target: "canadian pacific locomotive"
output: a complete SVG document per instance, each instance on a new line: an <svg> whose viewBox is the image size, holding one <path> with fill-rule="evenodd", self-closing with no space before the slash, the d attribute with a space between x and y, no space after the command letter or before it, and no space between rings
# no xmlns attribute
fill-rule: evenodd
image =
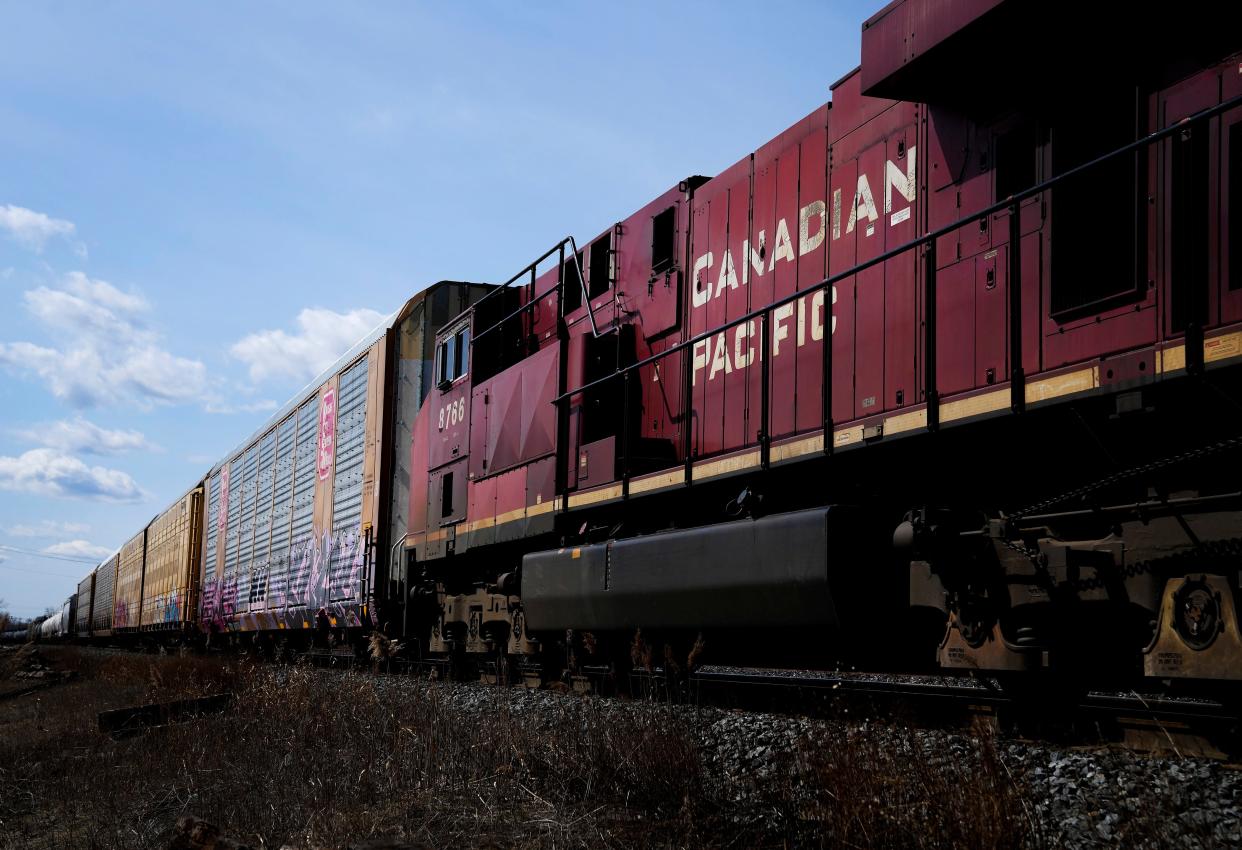
<svg viewBox="0 0 1242 850"><path fill-rule="evenodd" d="M862 660L879 665L1123 679L1242 679L1239 578L1242 573L1242 264L1231 257L1241 243L1242 61L1237 28L1152 19L1122 40L1081 15L1067 28L1049 6L1010 0L896 0L863 25L861 66L833 85L831 100L716 176L686 178L584 245L565 239L500 286L441 281L420 293L82 581L75 604L78 637L170 634L299 647L326 640L345 647L381 630L420 658L539 678L720 659L780 665ZM1075 65L1057 69L1044 48L1052 44Z"/></svg>

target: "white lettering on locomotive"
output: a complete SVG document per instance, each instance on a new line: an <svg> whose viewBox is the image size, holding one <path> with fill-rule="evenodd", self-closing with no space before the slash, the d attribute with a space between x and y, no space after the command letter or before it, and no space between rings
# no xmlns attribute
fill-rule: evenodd
<svg viewBox="0 0 1242 850"><path fill-rule="evenodd" d="M714 297L719 297L727 285L730 289L738 289L738 281L733 260L732 250L726 248L723 261L718 278Z"/></svg>
<svg viewBox="0 0 1242 850"><path fill-rule="evenodd" d="M763 259L766 245L766 231L761 229L758 234L757 249L753 247L748 239L743 241L742 253L744 258L742 273L742 283L746 286L750 281L750 277L752 270L757 277L762 277L764 273Z"/></svg>
<svg viewBox="0 0 1242 850"><path fill-rule="evenodd" d="M832 241L842 237L842 194L840 188L832 192L830 215L824 200L813 200L798 211L798 251L795 255L787 219L777 220L776 234L766 268L764 262L767 245L766 229L759 230L753 245L749 238L741 240L741 275L739 277L732 247L726 245L720 269L715 270L715 255L710 250L697 257L693 265L692 306L700 309L729 289L738 289L774 270L779 260L793 261L823 248L830 229ZM757 362L761 356L756 319L733 327L692 345L692 383L697 383L699 371L705 371L709 381ZM795 348L801 348L809 342L822 342L824 335L824 290L818 290L772 310L771 357L779 356L782 350L781 342L793 338ZM909 219L917 191L916 147L907 149L905 171L890 160L885 162L883 177L885 215L892 214L890 226ZM872 236L880 216L867 174L859 174L844 233L853 234L861 217L866 220L865 236ZM906 205L895 214L892 209L894 192ZM838 318L832 314L829 334L835 333ZM839 300L836 286L832 287L832 306ZM714 285L710 275L716 270Z"/></svg>
<svg viewBox="0 0 1242 850"><path fill-rule="evenodd" d="M819 248L823 242L826 234L824 226L826 209L823 201L814 201L801 209L799 219L799 253L804 256ZM816 226L814 234L809 233L812 216L815 216Z"/></svg>
<svg viewBox="0 0 1242 850"><path fill-rule="evenodd" d="M710 283L706 281L706 272L713 265L714 259L713 255L710 251L697 258L694 265L692 275L692 301L695 308L705 305L711 297L711 288Z"/></svg>
<svg viewBox="0 0 1242 850"><path fill-rule="evenodd" d="M709 274L715 267L715 255L710 250L697 257L693 266L692 306L701 308L728 289L736 289L773 270L780 259L792 262L821 248L827 236L828 211L824 200L815 200L800 208L798 222L798 250L795 254L787 218L778 218L775 239L766 268L763 262L767 247L766 230L760 229L754 244L747 238L741 241L742 268L739 278L732 248L726 245L724 260L712 285ZM894 191L910 206L917 196L917 147L910 147L906 153L906 171L890 160L885 162L883 177L885 214L892 213ZM861 216L870 226L880 218L869 177L864 173L859 175L845 227L845 234L853 233ZM841 189L832 192L831 231L833 240L841 238L842 199ZM895 218L895 224L907 219L909 213ZM865 232L874 233L874 227L868 227Z"/></svg>
<svg viewBox="0 0 1242 850"><path fill-rule="evenodd" d="M871 224L879 218L868 179L866 173L861 173L858 177L857 184L846 227L846 234L854 232L860 211L867 220Z"/></svg>
<svg viewBox="0 0 1242 850"><path fill-rule="evenodd" d="M785 259L791 262L796 259L793 249L786 220L782 217L778 222L774 250L767 270L772 271L775 267L777 260Z"/></svg>
<svg viewBox="0 0 1242 850"><path fill-rule="evenodd" d="M760 340L760 319L740 323L692 345L692 384L697 384L699 372L706 371L708 381L714 380L719 374L730 374L760 361L763 352L758 346ZM809 342L822 342L824 335L824 290L815 290L789 303L778 306L772 310L771 356L776 357L789 348L780 344L792 338L796 347L801 348ZM837 302L837 291L835 285L832 289L832 304ZM832 330L836 325L836 317L832 316Z"/></svg>
<svg viewBox="0 0 1242 850"><path fill-rule="evenodd" d="M439 414L438 430L442 431L447 427L452 427L465 420L465 396L440 407Z"/></svg>
<svg viewBox="0 0 1242 850"><path fill-rule="evenodd" d="M904 174L891 160L886 162L885 181L885 214L892 213L892 190L896 189L908 204L912 204L916 196L916 148L912 146L907 153L907 170Z"/></svg>

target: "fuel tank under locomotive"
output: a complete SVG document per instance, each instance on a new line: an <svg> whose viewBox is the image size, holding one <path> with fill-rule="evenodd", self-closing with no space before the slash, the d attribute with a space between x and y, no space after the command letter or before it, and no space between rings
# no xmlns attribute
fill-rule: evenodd
<svg viewBox="0 0 1242 850"><path fill-rule="evenodd" d="M791 638L787 648L809 660L830 661L847 643L854 649L859 643L879 647L892 620L906 605L909 573L897 567L882 523L874 522L864 511L843 505L742 519L718 524L526 554L522 562L521 593L527 631L546 634L571 630L653 634L702 633L715 661L725 660L718 651L727 649L730 659L745 657L748 646L770 655L773 638L783 634Z"/></svg>

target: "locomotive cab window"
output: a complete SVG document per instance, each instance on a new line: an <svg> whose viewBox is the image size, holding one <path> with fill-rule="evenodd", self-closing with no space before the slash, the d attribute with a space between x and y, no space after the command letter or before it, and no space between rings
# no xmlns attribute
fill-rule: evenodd
<svg viewBox="0 0 1242 850"><path fill-rule="evenodd" d="M670 206L652 218L652 255L651 264L653 273L662 271L674 265L675 251L675 229L676 225L675 214L676 210L675 206Z"/></svg>
<svg viewBox="0 0 1242 850"><path fill-rule="evenodd" d="M611 286L612 274L612 232L593 242L590 248L590 266L588 272L588 297L593 299L607 292Z"/></svg>
<svg viewBox="0 0 1242 850"><path fill-rule="evenodd" d="M995 197L998 202L1034 186L1038 180L1039 139L1035 124L1029 121L1025 121L997 135L995 146Z"/></svg>
<svg viewBox="0 0 1242 850"><path fill-rule="evenodd" d="M1230 258L1228 287L1230 291L1242 290L1242 257L1237 254L1237 246L1242 246L1242 120L1229 126L1228 143L1228 155L1229 179L1228 194L1229 228L1227 245L1234 249L1234 255Z"/></svg>
<svg viewBox="0 0 1242 850"><path fill-rule="evenodd" d="M1177 332L1183 331L1191 324L1204 325L1208 319L1209 305L1208 301L1210 206L1210 160L1209 135L1205 125L1187 128L1171 138L1170 171L1170 245L1171 285L1169 311L1171 330Z"/></svg>
<svg viewBox="0 0 1242 850"><path fill-rule="evenodd" d="M469 325L463 325L456 332L442 340L437 347L437 384L443 386L450 385L469 370L469 356L470 334Z"/></svg>
<svg viewBox="0 0 1242 850"><path fill-rule="evenodd" d="M1146 210L1139 197L1145 197L1145 151L1117 157L1089 171L1086 176L1071 178L1051 190L1051 253L1051 312L1054 319L1067 321L1141 300L1146 291L1145 275L1139 273L1140 212ZM1061 174L1134 141L1138 133L1140 100L1134 87L1109 90L1092 99L1090 106L1069 109L1052 117L1049 137L1053 175Z"/></svg>
<svg viewBox="0 0 1242 850"><path fill-rule="evenodd" d="M572 257L565 262L562 272L562 284L563 314L567 315L581 307L582 303L583 284L580 272L584 259L583 252L577 252L576 258Z"/></svg>

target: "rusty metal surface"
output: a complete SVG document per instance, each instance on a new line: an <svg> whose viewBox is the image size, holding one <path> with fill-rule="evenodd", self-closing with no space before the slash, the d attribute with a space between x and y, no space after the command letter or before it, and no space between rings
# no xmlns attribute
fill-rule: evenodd
<svg viewBox="0 0 1242 850"><path fill-rule="evenodd" d="M144 529L132 537L122 546L119 557L113 603L113 629L119 631L136 630L139 626L144 572L146 541L146 530Z"/></svg>
<svg viewBox="0 0 1242 850"><path fill-rule="evenodd" d="M192 593L198 579L201 538L200 532L203 490L197 486L159 515L148 528L146 563L142 597L140 626L144 628L168 628L178 626L191 620L196 612Z"/></svg>

